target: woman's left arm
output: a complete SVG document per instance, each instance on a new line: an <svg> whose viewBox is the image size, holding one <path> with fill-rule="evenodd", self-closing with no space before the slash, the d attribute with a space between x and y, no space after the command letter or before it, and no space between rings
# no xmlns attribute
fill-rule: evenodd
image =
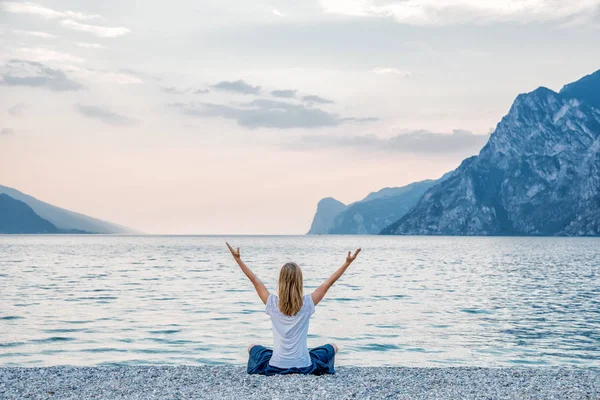
<svg viewBox="0 0 600 400"><path fill-rule="evenodd" d="M264 304L266 304L269 295L269 291L265 286L258 278L245 264L241 259L240 251L239 247L235 250L226 242L227 245L234 259L244 273L253 284L258 295L260 297Z"/></svg>

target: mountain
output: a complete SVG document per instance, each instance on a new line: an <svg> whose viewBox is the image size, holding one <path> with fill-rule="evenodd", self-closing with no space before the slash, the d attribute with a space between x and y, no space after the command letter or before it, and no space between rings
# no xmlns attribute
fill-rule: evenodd
<svg viewBox="0 0 600 400"><path fill-rule="evenodd" d="M0 234L22 234L45 233L58 233L58 229L53 224L37 215L28 205L7 195L2 193L0 196Z"/></svg>
<svg viewBox="0 0 600 400"><path fill-rule="evenodd" d="M317 210L314 217L309 232L306 234L327 234L335 216L345 209L346 205L334 198L328 197L319 201L317 205Z"/></svg>
<svg viewBox="0 0 600 400"><path fill-rule="evenodd" d="M309 234L376 234L393 222L397 220L416 204L425 191L438 182L446 178L448 173L438 180L428 180L412 183L402 187L384 188L376 192L372 192L363 199L346 206L342 203L332 198L324 198L318 204L316 213Z"/></svg>
<svg viewBox="0 0 600 400"><path fill-rule="evenodd" d="M517 97L507 115L503 118L479 155L466 159L447 180L431 188L411 211L381 232L385 234L476 235L600 235L600 86L600 71L575 82L567 85L558 93L543 87Z"/></svg>
<svg viewBox="0 0 600 400"><path fill-rule="evenodd" d="M368 200L364 200L354 203L349 206L335 217L329 229L328 233L333 234L376 234L389 225L400 218L413 207L425 192L437 182L433 180L426 180L391 190L388 188L383 189L383 193L377 192L366 197Z"/></svg>
<svg viewBox="0 0 600 400"><path fill-rule="evenodd" d="M93 218L48 204L14 189L0 185L0 194L3 193L28 205L37 215L53 224L57 228L62 231L95 233L108 234L130 234L139 232L119 225Z"/></svg>
<svg viewBox="0 0 600 400"><path fill-rule="evenodd" d="M411 190L413 186L425 182L434 182L432 181L424 181L422 182L418 182L401 187L387 187L375 192L372 192L359 202L366 202L378 199L387 197L391 197L403 194Z"/></svg>

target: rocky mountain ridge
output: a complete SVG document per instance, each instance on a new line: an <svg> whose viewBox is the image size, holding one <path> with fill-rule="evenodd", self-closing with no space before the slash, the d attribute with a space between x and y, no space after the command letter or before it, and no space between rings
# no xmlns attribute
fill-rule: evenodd
<svg viewBox="0 0 600 400"><path fill-rule="evenodd" d="M399 220L383 230L383 234L451 235L600 235L600 70L564 87L559 93L543 87L517 97L507 115L503 118L479 155L464 160L448 179L430 188L413 208Z"/></svg>

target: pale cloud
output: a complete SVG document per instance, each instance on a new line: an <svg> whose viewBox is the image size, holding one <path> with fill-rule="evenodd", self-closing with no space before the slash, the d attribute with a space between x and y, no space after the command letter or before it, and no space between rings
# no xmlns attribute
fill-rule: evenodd
<svg viewBox="0 0 600 400"><path fill-rule="evenodd" d="M53 91L73 91L82 90L83 86L69 77L63 70L51 68L39 62L20 60L9 60L0 71L0 85L43 88Z"/></svg>
<svg viewBox="0 0 600 400"><path fill-rule="evenodd" d="M40 38L45 39L54 39L58 37L55 35L44 32L37 31L17 30L13 30L13 33L27 36Z"/></svg>
<svg viewBox="0 0 600 400"><path fill-rule="evenodd" d="M334 104L335 102L331 100L319 96L313 95L307 95L302 97L303 101L308 103L329 104Z"/></svg>
<svg viewBox="0 0 600 400"><path fill-rule="evenodd" d="M222 81L212 86L216 90L239 93L244 94L251 94L255 95L260 94L261 88L260 86L253 86L249 84L242 80L235 81Z"/></svg>
<svg viewBox="0 0 600 400"><path fill-rule="evenodd" d="M297 90L285 89L287 90L274 90L270 92L271 95L275 97L286 98L295 98L296 96Z"/></svg>
<svg viewBox="0 0 600 400"><path fill-rule="evenodd" d="M597 11L600 4L600 0L507 0L503 1L493 0L389 0L385 1L369 0L321 0L322 9L327 13L346 15L360 17L375 17L392 18L400 23L412 25L445 25L469 23L485 23L511 21L524 22L550 21L589 15Z"/></svg>
<svg viewBox="0 0 600 400"><path fill-rule="evenodd" d="M174 87L161 87L161 91L168 94L183 94L187 93L190 89L191 88L181 89Z"/></svg>
<svg viewBox="0 0 600 400"><path fill-rule="evenodd" d="M47 19L68 18L82 20L88 20L101 17L98 15L87 14L68 10L66 11L57 11L32 2L3 2L2 6L8 13L25 14L36 15Z"/></svg>
<svg viewBox="0 0 600 400"><path fill-rule="evenodd" d="M361 135L357 136L341 135L309 135L293 138L286 142L282 145L287 148L310 150L337 148L352 148L362 151L391 152L425 154L450 154L471 155L477 153L488 141L489 135L476 134L462 129L456 129L449 133L437 133L423 130L419 130L401 134L388 138L384 138L374 135Z"/></svg>
<svg viewBox="0 0 600 400"><path fill-rule="evenodd" d="M372 72L381 75L397 75L403 77L407 77L411 76L411 72L398 69L394 68L385 68L379 67L373 69Z"/></svg>
<svg viewBox="0 0 600 400"><path fill-rule="evenodd" d="M142 82L142 80L163 81L163 78L159 77L159 76L147 73L142 71L136 70L129 68L120 68L118 71L129 76L136 77L140 78L140 82Z"/></svg>
<svg viewBox="0 0 600 400"><path fill-rule="evenodd" d="M112 83L121 85L142 84L144 81L138 76L123 72L117 72L103 71L73 66L68 67L68 72L79 78L92 80L92 81L100 83Z"/></svg>
<svg viewBox="0 0 600 400"><path fill-rule="evenodd" d="M102 49L106 48L105 46L100 44L94 43L81 42L77 42L76 44L77 46L82 48L97 49Z"/></svg>
<svg viewBox="0 0 600 400"><path fill-rule="evenodd" d="M258 99L250 102L232 105L211 103L189 104L176 103L170 106L186 115L205 118L216 117L234 120L241 126L252 129L261 128L291 129L296 128L312 129L316 128L337 126L347 122L358 122L358 119L350 118L342 118L337 114L325 111L315 107L308 107L302 104L297 104L281 101Z"/></svg>
<svg viewBox="0 0 600 400"><path fill-rule="evenodd" d="M280 12L280 11L276 9L272 9L272 14L278 17L284 17L284 14Z"/></svg>
<svg viewBox="0 0 600 400"><path fill-rule="evenodd" d="M62 52L42 47L28 48L18 48L13 54L14 58L25 59L32 61L47 63L72 64L79 64L85 61L83 58L67 53Z"/></svg>
<svg viewBox="0 0 600 400"><path fill-rule="evenodd" d="M24 103L17 103L8 109L8 114L14 117L21 117L24 113L26 106Z"/></svg>
<svg viewBox="0 0 600 400"><path fill-rule="evenodd" d="M75 21L71 19L67 19L60 22L62 25L67 28L78 31L86 32L102 38L113 38L122 36L130 32L129 28L121 27L107 27L95 25L86 24Z"/></svg>
<svg viewBox="0 0 600 400"><path fill-rule="evenodd" d="M36 15L48 19L61 19L61 25L69 29L79 31L86 32L102 38L113 38L122 36L129 33L130 29L123 27L110 27L95 25L79 22L77 21L86 21L100 17L99 15L82 13L68 10L66 11L58 11L35 3L27 2L4 2L1 7L9 13ZM34 32L34 34L40 34L44 35L44 32ZM44 37L49 38L49 36Z"/></svg>
<svg viewBox="0 0 600 400"><path fill-rule="evenodd" d="M114 126L127 126L132 125L136 122L124 114L117 113L112 111L104 107L100 106L94 106L88 105L76 104L75 109L77 111L81 114L89 118L95 119L107 124Z"/></svg>

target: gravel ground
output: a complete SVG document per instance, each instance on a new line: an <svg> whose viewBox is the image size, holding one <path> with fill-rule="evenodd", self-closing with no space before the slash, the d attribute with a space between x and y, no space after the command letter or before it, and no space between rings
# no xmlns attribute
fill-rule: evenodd
<svg viewBox="0 0 600 400"><path fill-rule="evenodd" d="M594 368L462 368L339 367L333 376L307 376L293 375L268 377L247 375L244 367L210 366L193 367L189 366L136 366L132 367L60 367L38 368L0 368L0 399L246 399L376 399L383 398L408 399L600 399L600 369Z"/></svg>

